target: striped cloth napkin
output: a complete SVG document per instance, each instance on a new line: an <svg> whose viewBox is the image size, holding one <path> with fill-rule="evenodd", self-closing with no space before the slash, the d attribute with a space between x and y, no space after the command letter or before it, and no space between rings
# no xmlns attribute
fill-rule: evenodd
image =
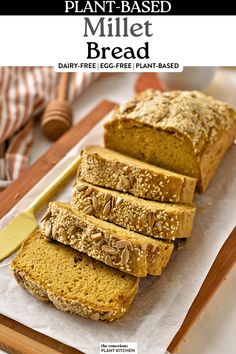
<svg viewBox="0 0 236 354"><path fill-rule="evenodd" d="M59 73L56 73L52 67L0 67L0 190L8 186L14 180L18 178L22 171L26 170L29 160L29 150L33 140L33 132L34 118L40 115L47 104L56 97ZM68 99L72 102L91 82L97 78L98 73L71 73L70 82L68 93Z"/></svg>

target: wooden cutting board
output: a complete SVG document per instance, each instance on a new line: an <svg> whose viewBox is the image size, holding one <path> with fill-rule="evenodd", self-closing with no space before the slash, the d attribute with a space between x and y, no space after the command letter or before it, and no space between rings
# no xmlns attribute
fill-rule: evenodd
<svg viewBox="0 0 236 354"><path fill-rule="evenodd" d="M4 216L56 163L85 135L90 131L90 129L115 107L115 103L104 100L97 106L81 121L61 138L36 162L16 181L9 186L6 190L1 193L1 200L4 200L0 208L0 217ZM186 316L182 325L168 347L169 353L174 353L178 345L185 335L190 327L199 316L200 313L210 299L234 264L236 257L236 230L235 228L221 249L195 299ZM39 354L55 354L62 353L69 354L82 353L77 350L31 329L15 321L4 316L0 315L0 348L10 353ZM161 90L165 90L154 72L147 74L141 74L136 84L135 90L138 91L149 88L156 88Z"/></svg>

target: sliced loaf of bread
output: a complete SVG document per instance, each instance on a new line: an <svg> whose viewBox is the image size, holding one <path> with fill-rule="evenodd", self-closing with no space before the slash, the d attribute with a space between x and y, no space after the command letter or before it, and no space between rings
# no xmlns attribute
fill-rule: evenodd
<svg viewBox="0 0 236 354"><path fill-rule="evenodd" d="M20 251L12 263L12 269L19 284L29 291L33 295L41 301L50 301L60 310L77 314L94 320L98 319L112 321L122 317L126 312L132 303L138 288L139 283L139 279L123 273L116 269L109 267L102 263L91 259L87 256L71 248L56 242L47 242L42 236L40 231L36 231L23 244Z"/></svg>
<svg viewBox="0 0 236 354"><path fill-rule="evenodd" d="M130 101L116 109L112 118L104 127L104 143L106 148L114 150L120 153L175 172L197 178L199 191L204 191L207 187L223 157L233 142L236 135L236 111L226 103L197 91L179 91L161 92L153 89L149 89L138 94Z"/></svg>
<svg viewBox="0 0 236 354"><path fill-rule="evenodd" d="M50 203L44 219L42 230L46 237L51 238L71 247L111 266L138 277L143 277L148 274L159 275L168 262L174 246L171 242L167 242L151 238L135 232L127 230L118 226L72 209L69 205L63 203L54 202Z"/></svg>
<svg viewBox="0 0 236 354"><path fill-rule="evenodd" d="M82 152L82 156L78 172L78 177L82 180L97 185L119 191L128 193L141 198L164 202L185 203L191 203L193 199L196 183L196 179L192 178L166 170L118 153L114 151L97 146L88 146Z"/></svg>
<svg viewBox="0 0 236 354"><path fill-rule="evenodd" d="M191 234L195 211L195 207L191 205L163 203L142 199L131 195L95 186L85 182L78 180L73 185L72 204L73 208L107 221L111 222L128 229L134 231L156 238L174 240L177 238L188 238Z"/></svg>

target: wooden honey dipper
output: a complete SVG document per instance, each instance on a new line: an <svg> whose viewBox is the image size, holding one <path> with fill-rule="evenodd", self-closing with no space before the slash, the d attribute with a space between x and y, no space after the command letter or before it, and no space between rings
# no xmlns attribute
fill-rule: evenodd
<svg viewBox="0 0 236 354"><path fill-rule="evenodd" d="M44 134L51 140L56 140L62 135L71 127L72 123L72 109L71 105L67 100L67 96L69 80L69 73L63 72L60 76L58 85L57 98L48 104L47 108L46 108L42 117L41 124L42 129Z"/></svg>

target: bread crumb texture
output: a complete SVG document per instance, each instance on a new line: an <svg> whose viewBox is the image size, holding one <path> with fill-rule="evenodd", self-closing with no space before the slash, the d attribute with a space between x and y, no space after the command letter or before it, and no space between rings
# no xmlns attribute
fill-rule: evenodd
<svg viewBox="0 0 236 354"><path fill-rule="evenodd" d="M109 267L102 263L89 258L89 257L71 248L58 243L54 241L50 243L43 238L41 232L37 231L31 235L29 239L23 243L20 251L12 263L12 268L19 283L36 297L44 301L51 301L60 310L78 314L84 317L88 317L94 320L98 319L111 321L122 317L130 306L138 289L139 279Z"/></svg>

